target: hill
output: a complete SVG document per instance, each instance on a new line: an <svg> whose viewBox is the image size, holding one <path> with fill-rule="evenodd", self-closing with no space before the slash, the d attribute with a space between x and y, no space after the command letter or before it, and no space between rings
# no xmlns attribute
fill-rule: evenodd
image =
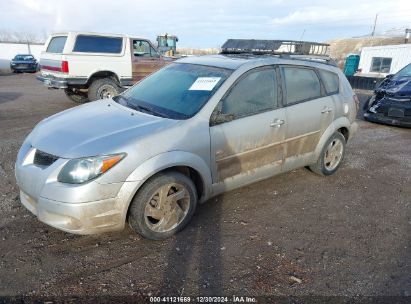
<svg viewBox="0 0 411 304"><path fill-rule="evenodd" d="M362 37L358 38L334 39L325 42L330 44L330 56L338 61L344 60L348 54L354 53L355 54L360 54L362 48L368 46L373 46L403 44L404 42L404 37Z"/></svg>

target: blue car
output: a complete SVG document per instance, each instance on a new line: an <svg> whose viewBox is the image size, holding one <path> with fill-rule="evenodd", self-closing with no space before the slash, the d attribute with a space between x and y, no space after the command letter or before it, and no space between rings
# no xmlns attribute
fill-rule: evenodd
<svg viewBox="0 0 411 304"><path fill-rule="evenodd" d="M391 125L411 128L411 63L395 74L388 75L374 91L374 95L368 99L364 106L364 118L369 121Z"/></svg>
<svg viewBox="0 0 411 304"><path fill-rule="evenodd" d="M14 72L33 72L33 73L38 71L38 63L36 59L30 54L18 54L11 60L10 65L10 69Z"/></svg>

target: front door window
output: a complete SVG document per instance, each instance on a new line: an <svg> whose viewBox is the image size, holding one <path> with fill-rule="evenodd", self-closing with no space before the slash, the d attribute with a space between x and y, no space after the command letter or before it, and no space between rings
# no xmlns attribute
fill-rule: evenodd
<svg viewBox="0 0 411 304"><path fill-rule="evenodd" d="M139 57L145 57L158 58L159 56L158 52L147 42L149 41L141 40L133 40L133 52L134 56Z"/></svg>

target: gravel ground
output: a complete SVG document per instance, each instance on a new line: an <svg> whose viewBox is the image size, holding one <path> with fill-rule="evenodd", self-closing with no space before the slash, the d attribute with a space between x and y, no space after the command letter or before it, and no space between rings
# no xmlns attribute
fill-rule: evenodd
<svg viewBox="0 0 411 304"><path fill-rule="evenodd" d="M214 296L218 295L337 296L411 296L411 130L385 126L359 121L359 133L348 143L346 158L340 170L331 177L320 177L303 168L224 194L201 205L187 228L171 239L156 242L143 239L129 229L118 233L90 236L78 236L59 231L40 222L19 203L13 168L17 152L26 134L43 118L76 105L59 90L47 90L35 80L34 75L20 74L0 77L0 296L160 295L191 295ZM366 95L360 94L361 99L365 101Z"/></svg>

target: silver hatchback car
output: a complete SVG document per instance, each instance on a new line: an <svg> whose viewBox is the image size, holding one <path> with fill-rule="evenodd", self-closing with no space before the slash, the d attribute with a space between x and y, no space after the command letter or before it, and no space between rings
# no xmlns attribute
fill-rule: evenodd
<svg viewBox="0 0 411 304"><path fill-rule="evenodd" d="M338 68L325 62L275 56L213 55L180 59L155 73L116 97L94 102L64 111L41 121L25 140L18 154L15 170L22 204L43 222L64 231L81 234L89 234L124 229L126 221L137 232L149 239L164 239L182 229L190 220L198 202L203 202L213 196L299 167L308 166L316 173L329 176L338 169L343 159L347 141L356 132L357 99L345 77Z"/></svg>

